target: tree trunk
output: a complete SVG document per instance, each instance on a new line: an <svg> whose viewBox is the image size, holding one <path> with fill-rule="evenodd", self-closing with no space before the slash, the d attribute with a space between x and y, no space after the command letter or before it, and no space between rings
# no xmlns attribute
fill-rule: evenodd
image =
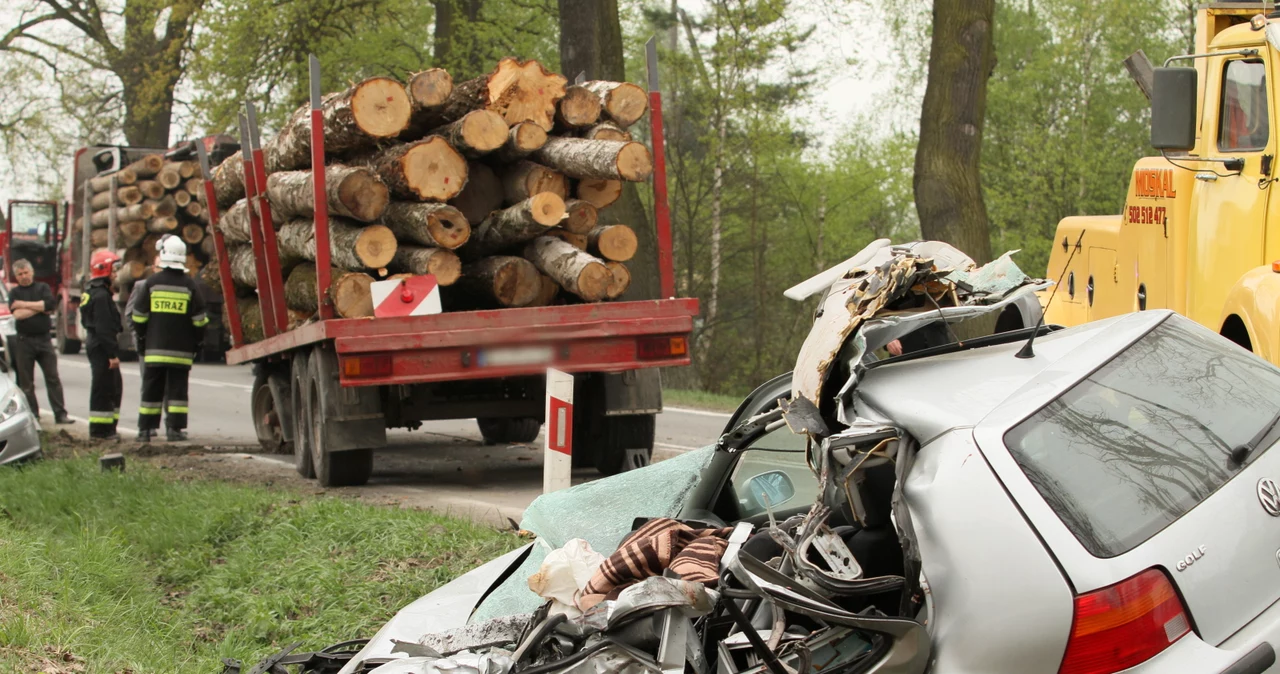
<svg viewBox="0 0 1280 674"><path fill-rule="evenodd" d="M568 217L560 223L560 227L575 234L586 234L596 227L599 217L598 209L590 202L580 199L570 199L565 202L565 209Z"/></svg>
<svg viewBox="0 0 1280 674"><path fill-rule="evenodd" d="M466 243L471 235L471 227L466 219L458 209L448 205L436 203L398 202L391 202L382 219L382 223L391 229L398 240L433 247L448 249L455 249Z"/></svg>
<svg viewBox="0 0 1280 674"><path fill-rule="evenodd" d="M605 297L612 275L603 262L563 241L553 237L539 237L527 245L524 251L525 258L533 262L538 269L555 280L566 290L588 301L599 301Z"/></svg>
<svg viewBox="0 0 1280 674"><path fill-rule="evenodd" d="M568 231L559 227L549 229L546 233L547 236L552 236L568 243L581 250L586 251L588 246L588 236L585 234L580 234Z"/></svg>
<svg viewBox="0 0 1280 674"><path fill-rule="evenodd" d="M593 125L599 120L601 113L601 99L596 93L583 86L571 86L566 89L566 95L558 102L556 118L557 128L563 130L579 129Z"/></svg>
<svg viewBox="0 0 1280 674"><path fill-rule="evenodd" d="M539 149L545 144L548 137L547 132L537 125L530 122L522 122L511 127L508 133L508 137L503 147L497 150L492 156L494 161L501 163L515 163L523 159L533 152Z"/></svg>
<svg viewBox="0 0 1280 674"><path fill-rule="evenodd" d="M704 342L704 349L709 350L712 342L718 316L721 257L722 225L722 206L724 163L724 149L727 132L727 118L722 110L717 123L718 133L713 174L710 249L710 294L708 298L705 327L700 339Z"/></svg>
<svg viewBox="0 0 1280 674"><path fill-rule="evenodd" d="M368 222L374 221L383 215L389 202L389 190L373 171L366 167L351 167L334 164L325 168L325 184L326 200L330 214ZM310 170L276 172L267 177L267 193L273 216L283 219L298 217L314 217L314 193L313 174Z"/></svg>
<svg viewBox="0 0 1280 674"><path fill-rule="evenodd" d="M414 275L433 274L439 286L449 286L458 281L462 270L461 261L454 252L440 248L400 245L389 267L393 270Z"/></svg>
<svg viewBox="0 0 1280 674"><path fill-rule="evenodd" d="M553 128L557 102L565 96L567 80L563 76L550 72L536 60L522 62L512 57L506 57L488 74L456 85L450 98L442 108L440 116L443 121L450 122L459 119L472 110L485 109L499 113L509 126L524 122L532 122L549 132Z"/></svg>
<svg viewBox="0 0 1280 674"><path fill-rule="evenodd" d="M622 180L637 182L647 180L652 172L652 163L648 149L640 143L616 141L594 140L566 137L551 137L544 146L532 154L534 160L555 169L572 178Z"/></svg>
<svg viewBox="0 0 1280 674"><path fill-rule="evenodd" d="M477 35L475 26L479 21L484 0L433 0L436 12L434 29L432 63L437 66L467 77L473 77L479 74L485 66L487 50L483 49L485 42Z"/></svg>
<svg viewBox="0 0 1280 674"><path fill-rule="evenodd" d="M131 248L136 246L147 237L146 223L143 221L130 221L118 223L118 232L117 247Z"/></svg>
<svg viewBox="0 0 1280 674"><path fill-rule="evenodd" d="M541 306L549 306L554 303L561 289L558 283L546 275L539 273L540 286L539 291L534 300L527 305L532 307Z"/></svg>
<svg viewBox="0 0 1280 674"><path fill-rule="evenodd" d="M246 196L246 189L244 179L244 169L242 152L237 151L221 162L213 172L214 193L219 207L224 209Z"/></svg>
<svg viewBox="0 0 1280 674"><path fill-rule="evenodd" d="M378 139L396 137L408 126L412 105L404 86L396 80L385 77L373 77L356 84L344 91L326 95L322 101L323 129L326 155L339 155L357 152L373 147ZM311 113L309 104L299 108L274 138L264 148L268 173L310 167L310 125Z"/></svg>
<svg viewBox="0 0 1280 674"><path fill-rule="evenodd" d="M367 317L374 314L370 287L374 279L367 274L331 268L329 292L336 315L345 318ZM317 271L313 263L302 263L293 268L285 281L283 289L286 307L310 316L318 312Z"/></svg>
<svg viewBox="0 0 1280 674"><path fill-rule="evenodd" d="M172 216L156 216L146 221L145 227L148 232L161 234L172 233L178 228L178 222L177 218Z"/></svg>
<svg viewBox="0 0 1280 674"><path fill-rule="evenodd" d="M622 195L624 182L616 180L601 180L589 179L578 182L575 192L577 198L594 206L599 210L603 210L618 201Z"/></svg>
<svg viewBox="0 0 1280 674"><path fill-rule="evenodd" d="M587 129L580 134L583 139L595 140L633 141L633 139L630 133L612 122L607 122L598 124Z"/></svg>
<svg viewBox="0 0 1280 674"><path fill-rule="evenodd" d="M228 264L230 268L232 281L240 288L258 288L258 283L256 265L256 258L252 247L247 245L227 246Z"/></svg>
<svg viewBox="0 0 1280 674"><path fill-rule="evenodd" d="M517 164L499 169L499 175L503 183L504 199L507 204L520 203L537 194L544 193L552 193L564 200L568 194L568 180L565 176L546 167L529 161L522 161Z"/></svg>
<svg viewBox="0 0 1280 674"><path fill-rule="evenodd" d="M263 321L261 309L257 297L237 297L236 302L240 319L242 334L245 343L254 343L264 340ZM227 308L224 304L224 325L230 325Z"/></svg>
<svg viewBox="0 0 1280 674"><path fill-rule="evenodd" d="M987 81L995 65L993 42L994 0L934 0L933 31L926 89L922 109L913 185L922 238L951 243L982 265L991 259L989 224L980 182L980 154L986 105Z"/></svg>
<svg viewBox="0 0 1280 674"><path fill-rule="evenodd" d="M158 154L149 154L126 166L139 178L151 178L161 171L165 163L162 155Z"/></svg>
<svg viewBox="0 0 1280 674"><path fill-rule="evenodd" d="M113 177L117 186L134 185L138 180L136 175L132 170L125 168L112 175L104 176L97 176L89 179L88 181L91 191L96 192L102 192L108 190L111 186L111 181Z"/></svg>
<svg viewBox="0 0 1280 674"><path fill-rule="evenodd" d="M510 129L499 113L486 110L477 110L468 113L460 119L432 131L431 134L443 137L451 146L469 157L476 157L487 154L502 147L507 141Z"/></svg>
<svg viewBox="0 0 1280 674"><path fill-rule="evenodd" d="M626 266L620 262L614 261L609 261L605 263L612 276L612 281L609 285L606 292L606 298L611 300L616 299L623 295L629 287L631 282L631 276L630 272Z"/></svg>
<svg viewBox="0 0 1280 674"><path fill-rule="evenodd" d="M583 85L599 97L601 104L603 115L624 129L636 123L644 114L648 106L648 97L644 90L637 85L627 82L592 81Z"/></svg>
<svg viewBox="0 0 1280 674"><path fill-rule="evenodd" d="M541 292L540 275L534 265L525 259L509 256L493 256L476 261L463 267L462 275L447 294L449 299L462 298L472 306L524 307L533 302Z"/></svg>
<svg viewBox="0 0 1280 674"><path fill-rule="evenodd" d="M624 262L630 260L634 255L638 246L638 242L636 236L631 228L625 225L607 225L594 228L588 234L588 252L609 261Z"/></svg>
<svg viewBox="0 0 1280 674"><path fill-rule="evenodd" d="M218 228L223 232L224 242L228 245L240 243L249 244L252 240L248 205L247 200L242 198L236 202L222 213L218 223Z"/></svg>
<svg viewBox="0 0 1280 674"><path fill-rule="evenodd" d="M155 202L144 202L128 206L114 208L114 215L116 222L120 222L144 220L155 215ZM104 228L108 226L110 222L112 209L103 209L92 213L90 219L92 229Z"/></svg>
<svg viewBox="0 0 1280 674"><path fill-rule="evenodd" d="M181 233L181 237L188 246L189 249L194 249L193 247L201 243L205 236L205 231L204 227L198 224L187 224L182 227Z"/></svg>
<svg viewBox="0 0 1280 674"><path fill-rule="evenodd" d="M365 271L385 268L394 256L397 246L394 234L384 225L369 225L363 227L339 217L329 218L329 232L331 255L331 265L354 271ZM277 237L279 253L295 258L316 261L315 228L312 220L296 219L284 225L279 231Z"/></svg>
<svg viewBox="0 0 1280 674"><path fill-rule="evenodd" d="M153 215L164 217L176 215L177 211L177 205L174 199L170 196L166 196L159 200L145 200L142 204L151 206Z"/></svg>
<svg viewBox="0 0 1280 674"><path fill-rule="evenodd" d="M502 182L488 165L472 161L468 166L468 181L458 196L448 202L458 209L469 223L479 223L489 216L491 212L502 207L504 198Z"/></svg>
<svg viewBox="0 0 1280 674"><path fill-rule="evenodd" d="M90 208L95 211L107 209L113 205L117 207L124 206L130 206L141 203L143 197L142 192L135 186L124 186L115 191L105 191L94 195L90 201Z"/></svg>
<svg viewBox="0 0 1280 674"><path fill-rule="evenodd" d="M472 257L487 255L533 240L560 222L564 215L564 202L553 193L543 192L509 208L494 212L476 228L472 240L465 253Z"/></svg>
<svg viewBox="0 0 1280 674"><path fill-rule="evenodd" d="M137 183L137 187L145 199L159 200L165 195L165 188L160 183L153 180L142 180Z"/></svg>
<svg viewBox="0 0 1280 674"><path fill-rule="evenodd" d="M442 138L433 136L416 142L392 145L362 161L375 170L395 197L420 201L448 201L459 194L467 182L467 164L465 159Z"/></svg>

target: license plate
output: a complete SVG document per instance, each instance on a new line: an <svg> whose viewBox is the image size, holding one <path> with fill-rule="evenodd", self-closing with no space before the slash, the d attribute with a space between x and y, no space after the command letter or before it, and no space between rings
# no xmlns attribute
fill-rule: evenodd
<svg viewBox="0 0 1280 674"><path fill-rule="evenodd" d="M551 363L554 353L551 347L540 346L538 347L514 347L483 349L479 351L477 360L480 367L507 367Z"/></svg>

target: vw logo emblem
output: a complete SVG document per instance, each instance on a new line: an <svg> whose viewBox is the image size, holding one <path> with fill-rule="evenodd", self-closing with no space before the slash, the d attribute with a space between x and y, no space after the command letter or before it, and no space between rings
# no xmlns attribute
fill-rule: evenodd
<svg viewBox="0 0 1280 674"><path fill-rule="evenodd" d="M1280 517L1280 490L1275 481L1269 478L1261 478L1257 484L1257 494L1262 506L1267 513L1274 517Z"/></svg>

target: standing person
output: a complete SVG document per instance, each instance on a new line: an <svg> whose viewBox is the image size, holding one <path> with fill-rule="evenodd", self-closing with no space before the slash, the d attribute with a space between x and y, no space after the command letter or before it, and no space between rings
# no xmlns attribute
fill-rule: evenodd
<svg viewBox="0 0 1280 674"><path fill-rule="evenodd" d="M49 286L42 282L35 282L33 266L26 259L14 261L12 268L18 285L11 289L9 307L16 320L17 337L13 340L19 385L23 391L32 412L38 417L39 410L34 385L34 367L38 363L45 379L49 402L57 424L72 424L65 407L62 386L57 367L57 359L51 340L51 320L49 314L56 309L56 300Z"/></svg>
<svg viewBox="0 0 1280 674"><path fill-rule="evenodd" d="M87 335L86 351L91 370L89 433L91 438L109 440L118 439L117 426L122 395L122 379L119 366L118 351L119 334L123 330L120 313L115 303L112 282L113 271L119 267L120 257L107 249L94 252L90 262L91 281L81 297L80 308L81 321Z"/></svg>
<svg viewBox="0 0 1280 674"><path fill-rule="evenodd" d="M149 442L160 426L162 405L165 409L166 437L169 441L185 441L188 412L187 394L189 372L208 321L203 300L193 279L186 275L186 246L178 236L169 236L159 244L159 271L148 279L140 290L135 290L137 297L131 316L140 359L144 367L138 425L138 441Z"/></svg>

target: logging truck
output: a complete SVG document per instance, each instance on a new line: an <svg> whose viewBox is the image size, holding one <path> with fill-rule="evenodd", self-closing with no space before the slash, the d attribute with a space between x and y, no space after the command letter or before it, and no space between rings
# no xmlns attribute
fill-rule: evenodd
<svg viewBox="0 0 1280 674"><path fill-rule="evenodd" d="M687 365L697 299L675 299L662 155L660 97L631 83L593 82L572 86L534 61L502 60L491 74L457 84L440 68L416 73L407 83L376 76L322 97L317 63L312 59L312 97L263 145L251 103L241 117L241 150L216 166L201 158L230 340L227 363L253 363L255 378L250 404L258 439L266 449L293 453L298 472L327 486L365 484L373 470L373 452L387 443L387 428L416 429L426 420L475 418L486 443L531 442L543 424L547 368L575 373L575 407L571 427L574 465L610 474L647 464L654 445L655 415L662 410L660 367ZM599 225L599 212L621 195L624 181L641 181L653 178L661 299L618 301L632 279L626 264L637 249L637 236L627 225ZM382 303L414 302L410 280L438 288L440 313L388 316L370 290L379 278L403 284ZM653 154L625 129L650 113Z"/></svg>

